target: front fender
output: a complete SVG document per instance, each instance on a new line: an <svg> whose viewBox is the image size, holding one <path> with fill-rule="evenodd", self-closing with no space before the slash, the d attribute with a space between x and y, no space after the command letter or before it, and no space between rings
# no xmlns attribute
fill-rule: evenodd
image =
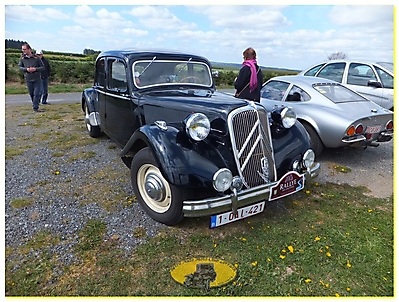
<svg viewBox="0 0 399 302"><path fill-rule="evenodd" d="M282 177L287 171L292 170L292 165L295 160L301 160L303 155L310 147L310 139L304 127L300 122L296 121L293 127L286 129L282 132L277 135L274 129L272 131L273 135L272 136L274 152L275 162L278 173L278 178Z"/></svg>
<svg viewBox="0 0 399 302"><path fill-rule="evenodd" d="M191 148L183 147L179 142L182 133L179 129L169 126L165 131L155 125L142 127L132 135L128 142L120 153L120 157L134 156L141 148L150 147L163 175L168 182L176 186L182 186L196 188L212 188L212 182L214 173L220 168L211 161L202 156ZM125 164L128 161L124 160Z"/></svg>

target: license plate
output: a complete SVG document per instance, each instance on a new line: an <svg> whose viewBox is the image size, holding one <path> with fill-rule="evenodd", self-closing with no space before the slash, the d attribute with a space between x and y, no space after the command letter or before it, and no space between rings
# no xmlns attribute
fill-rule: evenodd
<svg viewBox="0 0 399 302"><path fill-rule="evenodd" d="M233 211L232 211L212 216L211 217L210 228L215 228L219 226L223 225L255 215L261 213L264 209L265 205L265 201L259 203L251 205L238 209L235 215Z"/></svg>
<svg viewBox="0 0 399 302"><path fill-rule="evenodd" d="M365 133L371 133L369 134L379 133L381 129L381 126L367 126Z"/></svg>

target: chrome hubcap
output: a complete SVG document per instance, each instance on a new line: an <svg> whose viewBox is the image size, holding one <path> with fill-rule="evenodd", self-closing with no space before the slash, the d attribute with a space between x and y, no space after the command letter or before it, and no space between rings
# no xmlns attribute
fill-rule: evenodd
<svg viewBox="0 0 399 302"><path fill-rule="evenodd" d="M166 195L162 180L155 174L154 173L150 173L146 176L145 183L145 190L148 196L148 197L157 202L162 202L165 198Z"/></svg>

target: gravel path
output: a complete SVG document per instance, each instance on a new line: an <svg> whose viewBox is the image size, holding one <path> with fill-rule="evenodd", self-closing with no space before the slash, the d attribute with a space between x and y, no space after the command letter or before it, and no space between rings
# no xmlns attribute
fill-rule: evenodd
<svg viewBox="0 0 399 302"><path fill-rule="evenodd" d="M30 125L37 117L30 110L30 105L6 107L6 129L5 142L6 148L21 148L23 153L5 161L5 247L18 247L40 231L48 231L60 237L61 241L53 249L63 263L70 264L77 260L72 251L73 247L77 242L79 230L91 219L101 219L107 226L107 238L118 238L122 248L128 253L148 238L157 235L165 226L149 218L136 202L131 202L127 199L133 196L129 180L129 171L118 157L118 151L113 142L106 138L100 139L97 143L70 148L64 156L54 156L54 151L50 144L31 140L32 133L63 131L63 129ZM387 197L393 194L393 141L377 147L364 150L355 149L325 150L318 160L322 163L322 173L317 181L324 182L347 183L351 185L364 185L370 188L372 194L378 197ZM104 192L107 187L116 189L109 189L110 199L116 199L109 210L98 202L108 198ZM12 208L11 203L17 199L29 199L33 201L28 207ZM81 141L88 139L82 120L76 131L81 137ZM336 164L351 168L351 173L339 173L335 169ZM134 229L146 229L146 236L135 236ZM95 156L83 159L78 156L93 151ZM12 257L23 257L13 253ZM106 171L104 175L98 174L102 171ZM101 192L95 189L102 188Z"/></svg>

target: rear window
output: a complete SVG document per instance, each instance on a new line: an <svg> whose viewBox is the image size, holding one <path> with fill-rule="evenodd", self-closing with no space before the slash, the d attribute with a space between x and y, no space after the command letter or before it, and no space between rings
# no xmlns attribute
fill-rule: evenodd
<svg viewBox="0 0 399 302"><path fill-rule="evenodd" d="M363 97L362 96L343 86L338 84L316 84L312 87L321 94L326 97L330 100L335 103L360 102L368 102L368 100Z"/></svg>

